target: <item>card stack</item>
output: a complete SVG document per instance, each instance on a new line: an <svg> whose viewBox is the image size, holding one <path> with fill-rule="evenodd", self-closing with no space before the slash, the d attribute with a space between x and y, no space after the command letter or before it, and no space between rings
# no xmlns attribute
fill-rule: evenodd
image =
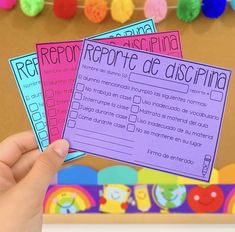
<svg viewBox="0 0 235 232"><path fill-rule="evenodd" d="M88 154L167 172L209 182L214 163L219 139L231 72L226 69L187 60L183 59L179 31L157 32L152 18L132 24L82 40L41 43L36 44L36 52L11 59L9 61L41 152L53 141L63 138L70 142L70 150L65 162L75 159Z"/></svg>

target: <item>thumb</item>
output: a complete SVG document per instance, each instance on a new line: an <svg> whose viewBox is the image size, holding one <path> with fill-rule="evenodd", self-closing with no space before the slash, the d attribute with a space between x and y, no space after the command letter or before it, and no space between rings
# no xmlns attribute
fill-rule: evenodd
<svg viewBox="0 0 235 232"><path fill-rule="evenodd" d="M34 192L34 195L39 194L40 196L38 197L44 197L44 195L53 177L56 173L62 164L68 152L69 147L69 143L65 140L59 140L54 142L50 145L48 147L38 158L35 162L31 170L27 175L21 182L21 183L26 190Z"/></svg>

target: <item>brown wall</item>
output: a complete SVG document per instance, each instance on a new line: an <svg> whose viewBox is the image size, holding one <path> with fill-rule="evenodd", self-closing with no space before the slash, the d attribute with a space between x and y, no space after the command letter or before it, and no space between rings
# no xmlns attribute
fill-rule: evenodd
<svg viewBox="0 0 235 232"><path fill-rule="evenodd" d="M74 40L122 26L122 25L114 22L109 16L102 24L95 24L91 23L85 18L81 9L73 20L67 21L56 18L53 14L51 6L46 6L42 13L37 18L28 18L17 8L9 12L0 11L0 92L0 117L1 121L0 132L0 140L11 134L25 130L30 128L30 126L14 80L8 62L9 58L32 52L35 50L35 43L39 42L48 41ZM235 13L229 8L221 18L217 20L208 19L201 15L195 22L188 24L184 23L176 18L175 14L175 10L170 10L166 20L157 25L158 31L173 30L179 30L181 34L184 58L194 60L228 68L235 69ZM216 163L216 167L220 168L230 163L235 162L235 81L232 76L222 131ZM102 159L92 157L86 157L76 162L92 166L98 169L114 163L114 162ZM144 18L143 11L136 11L133 17L128 23L131 23ZM135 0L136 5L143 6L143 1ZM174 5L177 0L168 1L169 5Z"/></svg>

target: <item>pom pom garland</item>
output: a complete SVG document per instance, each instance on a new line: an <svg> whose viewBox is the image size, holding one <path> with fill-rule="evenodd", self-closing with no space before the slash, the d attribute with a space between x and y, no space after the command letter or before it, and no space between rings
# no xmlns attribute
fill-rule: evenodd
<svg viewBox="0 0 235 232"><path fill-rule="evenodd" d="M10 10L15 7L16 3L16 0L0 0L0 9L6 10Z"/></svg>
<svg viewBox="0 0 235 232"><path fill-rule="evenodd" d="M205 16L209 18L217 18L223 14L225 10L227 1L225 0L203 0L202 3L202 11Z"/></svg>
<svg viewBox="0 0 235 232"><path fill-rule="evenodd" d="M43 10L44 6L44 0L20 0L20 7L23 13L27 16L32 17L36 16Z"/></svg>
<svg viewBox="0 0 235 232"><path fill-rule="evenodd" d="M134 11L134 7L135 7L132 0L112 0L111 5L111 15L113 19L114 20L121 23L124 23L130 19Z"/></svg>
<svg viewBox="0 0 235 232"><path fill-rule="evenodd" d="M235 12L235 0L230 0L230 5L233 11L234 10Z"/></svg>
<svg viewBox="0 0 235 232"><path fill-rule="evenodd" d="M117 22L124 23L130 19L133 14L134 10L143 10L145 17L149 18L151 17L157 23L161 21L166 17L168 9L176 9L176 14L178 18L186 22L190 22L197 18L200 13L200 7L204 16L211 18L218 18L223 14L226 8L227 2L230 3L231 8L235 11L235 0L178 0L177 6L167 6L167 0L145 0L144 7L135 7L132 0L110 0L111 4L110 9L107 5L107 0L83 0L85 5L80 7L84 9L85 16L93 23L99 23L103 21L107 15L108 10L110 10L112 18ZM32 17L38 15L43 9L45 5L53 6L53 9L56 16L65 19L70 19L76 14L78 6L77 4L77 0L53 0L53 2L49 2L42 0L19 0L21 10L26 15ZM17 0L0 0L0 9L7 10L12 9L16 4Z"/></svg>
<svg viewBox="0 0 235 232"><path fill-rule="evenodd" d="M85 0L84 7L84 11L85 15L91 22L95 23L99 23L103 21L107 15L107 4L105 0Z"/></svg>
<svg viewBox="0 0 235 232"><path fill-rule="evenodd" d="M186 22L191 22L198 17L199 13L200 15L201 4L200 0L179 0L178 3L176 14L179 19Z"/></svg>
<svg viewBox="0 0 235 232"><path fill-rule="evenodd" d="M54 8L53 6L54 13L57 17L65 19L69 19L73 17L76 14L77 10L77 0L54 0Z"/></svg>
<svg viewBox="0 0 235 232"><path fill-rule="evenodd" d="M166 0L146 0L144 7L144 13L146 18L153 18L154 22L157 23L161 21L166 17L168 8Z"/></svg>

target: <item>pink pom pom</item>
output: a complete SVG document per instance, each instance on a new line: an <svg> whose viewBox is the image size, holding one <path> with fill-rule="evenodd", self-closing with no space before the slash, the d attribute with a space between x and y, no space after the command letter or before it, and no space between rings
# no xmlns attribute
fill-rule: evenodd
<svg viewBox="0 0 235 232"><path fill-rule="evenodd" d="M167 14L167 10L168 8L166 0L146 0L144 7L144 13L146 18L153 18L154 22L157 23L161 21L165 18Z"/></svg>
<svg viewBox="0 0 235 232"><path fill-rule="evenodd" d="M6 10L10 10L15 6L17 1L15 0L0 0L0 9Z"/></svg>

